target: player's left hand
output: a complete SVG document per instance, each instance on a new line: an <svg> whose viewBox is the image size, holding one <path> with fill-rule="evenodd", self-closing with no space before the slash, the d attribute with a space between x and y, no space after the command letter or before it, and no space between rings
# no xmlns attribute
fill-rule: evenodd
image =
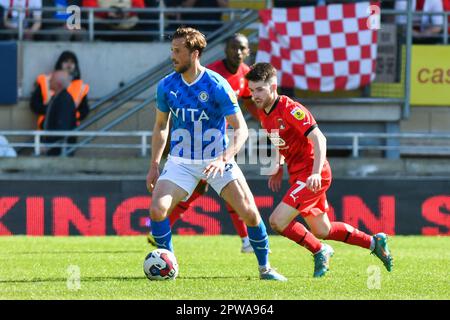
<svg viewBox="0 0 450 320"><path fill-rule="evenodd" d="M316 173L309 176L306 181L306 188L315 193L321 189L321 182L322 178L321 175Z"/></svg>
<svg viewBox="0 0 450 320"><path fill-rule="evenodd" d="M212 174L212 179L213 177L214 179L218 172L222 178L224 173L225 167L225 161L224 163L223 159L218 159L213 161L207 166L206 166L203 172L203 174L205 174L207 180Z"/></svg>
<svg viewBox="0 0 450 320"><path fill-rule="evenodd" d="M278 168L277 172L269 177L268 184L269 189L274 192L278 192L280 190L283 177L283 168L282 166L278 166Z"/></svg>

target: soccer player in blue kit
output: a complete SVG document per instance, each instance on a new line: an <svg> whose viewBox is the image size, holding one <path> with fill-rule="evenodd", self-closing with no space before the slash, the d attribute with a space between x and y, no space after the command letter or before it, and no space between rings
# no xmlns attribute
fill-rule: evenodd
<svg viewBox="0 0 450 320"><path fill-rule="evenodd" d="M207 183L234 209L247 225L250 242L258 259L260 279L283 281L288 280L272 268L268 260L269 244L266 228L257 208L252 194L242 172L233 159L248 138L248 131L246 123L239 107L235 93L225 79L217 73L200 65L200 57L206 45L205 36L194 28L178 28L173 36L171 46L174 71L159 82L157 90L157 103L155 124L153 129L151 162L147 178L147 188L152 194L150 213L152 232L158 247L173 251L172 236L168 216L178 203L189 198L201 179L206 179ZM169 156L162 172L159 171L159 166L169 133L169 119L172 120ZM225 132L228 123L234 130L233 141L229 142Z"/></svg>

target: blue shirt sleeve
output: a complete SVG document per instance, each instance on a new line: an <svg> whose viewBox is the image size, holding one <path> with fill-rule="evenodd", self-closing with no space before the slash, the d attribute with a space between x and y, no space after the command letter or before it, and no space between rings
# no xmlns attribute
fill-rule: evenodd
<svg viewBox="0 0 450 320"><path fill-rule="evenodd" d="M220 110L224 116L226 116L238 113L240 109L236 95L234 91L231 87L226 80L219 82L216 91L216 101Z"/></svg>
<svg viewBox="0 0 450 320"><path fill-rule="evenodd" d="M163 112L170 112L169 106L168 106L165 98L164 85L164 79L160 81L157 88L156 97L156 108Z"/></svg>

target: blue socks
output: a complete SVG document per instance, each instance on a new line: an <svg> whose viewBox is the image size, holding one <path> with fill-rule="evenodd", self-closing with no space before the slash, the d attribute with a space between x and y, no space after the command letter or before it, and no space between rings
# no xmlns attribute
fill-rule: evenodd
<svg viewBox="0 0 450 320"><path fill-rule="evenodd" d="M253 248L255 253L260 267L270 267L268 262L269 246L268 236L264 222L262 220L258 226L254 227L247 226L248 233L250 242Z"/></svg>
<svg viewBox="0 0 450 320"><path fill-rule="evenodd" d="M269 244L268 237L265 225L262 219L258 226L254 227L247 226L249 236L250 244L252 245L260 267L270 267L268 260L269 248ZM171 233L170 222L168 218L164 220L159 222L151 221L152 233L158 248L166 249L173 252L172 235Z"/></svg>
<svg viewBox="0 0 450 320"><path fill-rule="evenodd" d="M171 233L170 222L168 218L164 220L159 222L153 221L151 221L152 233L158 248L165 249L169 250L169 251L173 252L172 235Z"/></svg>

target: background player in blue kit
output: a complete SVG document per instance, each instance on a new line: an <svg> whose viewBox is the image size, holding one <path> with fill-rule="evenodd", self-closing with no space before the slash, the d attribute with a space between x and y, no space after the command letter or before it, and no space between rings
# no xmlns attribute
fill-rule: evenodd
<svg viewBox="0 0 450 320"><path fill-rule="evenodd" d="M172 47L172 59L175 72L162 79L158 86L156 116L152 139L152 153L150 166L147 178L147 186L152 195L150 214L153 235L158 247L173 251L171 231L168 215L180 201L188 199L201 179L205 179L226 202L230 204L247 225L250 241L258 261L261 280L288 280L273 269L268 262L269 245L267 232L247 183L240 169L233 159L248 137L247 125L241 112L234 92L226 80L218 74L200 65L200 57L206 45L206 39L198 30L190 28L180 28L173 34ZM169 157L161 174L158 169L169 132L169 118L172 122ZM226 122L234 129L233 141L229 144L226 135Z"/></svg>

